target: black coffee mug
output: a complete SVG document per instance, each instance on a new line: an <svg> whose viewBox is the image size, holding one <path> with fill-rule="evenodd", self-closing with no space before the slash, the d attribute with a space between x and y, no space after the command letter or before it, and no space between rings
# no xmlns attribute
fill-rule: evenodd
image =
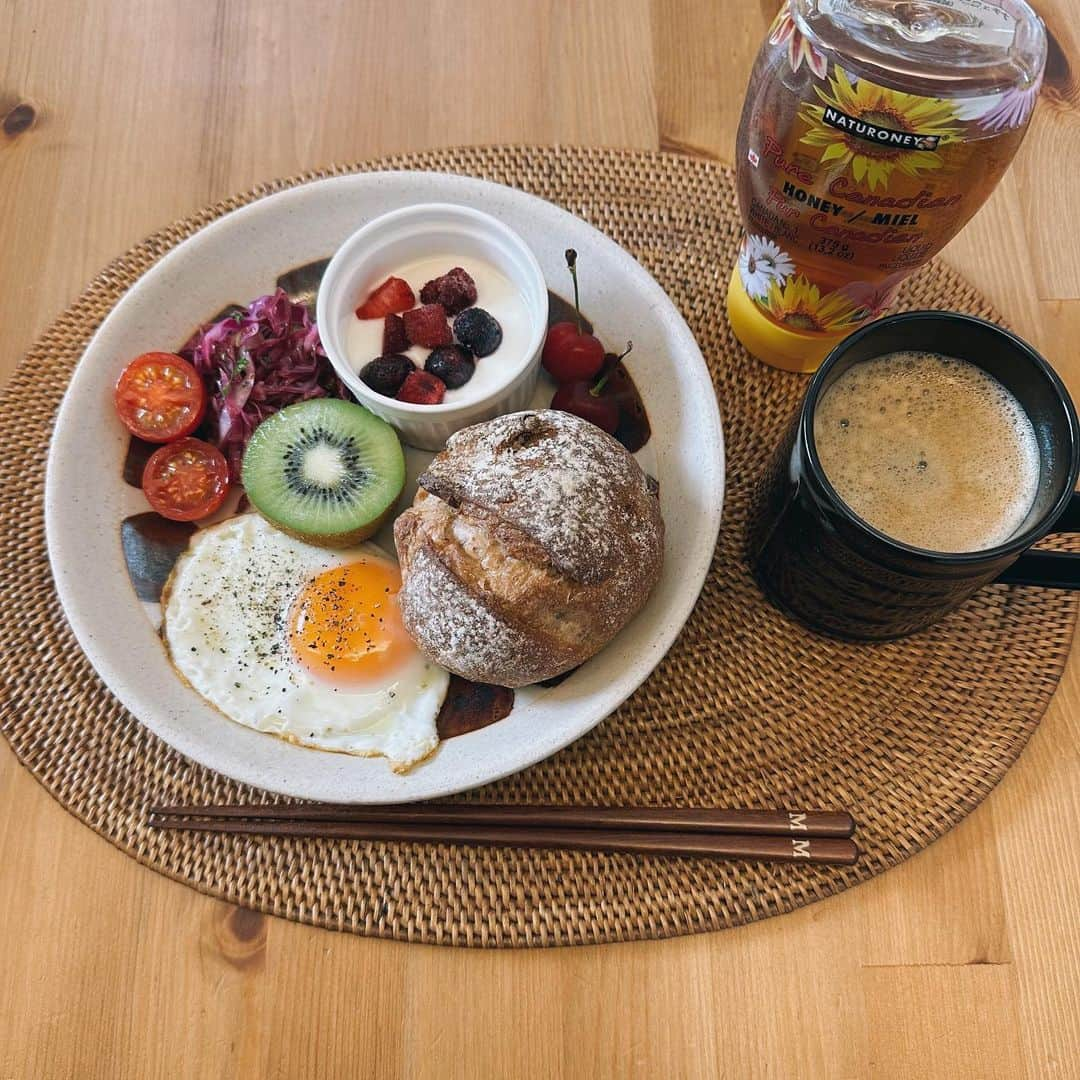
<svg viewBox="0 0 1080 1080"><path fill-rule="evenodd" d="M778 607L814 630L853 640L889 640L924 629L960 605L982 586L994 581L1072 589L1080 588L1080 554L1026 550L1051 531L1080 531L1080 496L1074 490L1080 470L1080 440L1076 412L1061 379L1035 350L1010 332L976 317L950 312L924 311L896 315L873 322L844 339L827 357L810 382L802 406L789 431L759 497L748 541L748 558L762 590ZM857 516L840 498L824 474L814 443L814 413L822 393L853 364L896 351L925 351L965 360L986 371L1012 392L1032 422L1040 450L1040 481L1034 504L1022 526L1009 540L993 548L961 554L945 554L909 546L884 535Z"/></svg>

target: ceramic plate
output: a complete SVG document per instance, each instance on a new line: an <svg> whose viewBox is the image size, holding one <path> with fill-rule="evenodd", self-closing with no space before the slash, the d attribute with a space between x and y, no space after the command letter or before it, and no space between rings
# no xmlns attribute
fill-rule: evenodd
<svg viewBox="0 0 1080 1080"><path fill-rule="evenodd" d="M640 685L670 647L695 603L709 566L721 518L724 483L723 441L716 400L704 360L683 318L653 279L631 256L590 226L544 200L488 182L446 175L404 172L363 174L320 181L275 194L220 218L164 256L117 304L86 349L62 404L50 452L46 488L47 539L55 580L67 616L83 649L107 685L135 716L181 753L236 780L296 797L351 803L397 802L446 795L490 782L545 758L590 730ZM519 690L510 716L486 728L447 740L431 758L399 776L384 761L300 748L233 723L212 709L174 674L156 633L157 607L136 598L121 545L121 522L148 509L140 490L123 482L122 469L129 441L112 408L112 387L127 361L143 351L178 348L195 327L231 303L244 303L273 289L278 278L292 269L325 259L356 229L376 215L417 202L453 202L480 208L506 221L531 246L552 289L568 294L563 249L574 247L580 252L587 311L608 348L634 340L627 366L641 390L654 433L637 458L659 481L667 535L664 573L648 604L611 644L557 687ZM410 480L401 505L412 501L413 480L430 456L409 451ZM549 400L551 387L542 381L536 404Z"/></svg>

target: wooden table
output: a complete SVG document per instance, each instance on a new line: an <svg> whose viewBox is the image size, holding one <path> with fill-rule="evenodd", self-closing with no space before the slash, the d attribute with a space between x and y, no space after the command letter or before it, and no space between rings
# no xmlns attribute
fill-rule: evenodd
<svg viewBox="0 0 1080 1080"><path fill-rule="evenodd" d="M142 868L62 811L2 745L0 762L0 1077L350 1076L663 1077L1063 1077L1080 1075L1080 782L1080 665L1073 663L1042 726L1000 788L960 828L905 865L857 889L794 914L733 931L666 942L545 951L477 952L364 940L241 912ZM657 147L730 159L745 80L774 5L732 0L460 0L455 4L218 0L0 0L0 363L6 375L35 338L108 260L160 225L259 181L329 163L439 145L525 141ZM1080 183L1080 2L1042 0L1055 40L1045 98L1020 156L990 203L946 253L1080 391L1080 254L1075 213Z"/></svg>

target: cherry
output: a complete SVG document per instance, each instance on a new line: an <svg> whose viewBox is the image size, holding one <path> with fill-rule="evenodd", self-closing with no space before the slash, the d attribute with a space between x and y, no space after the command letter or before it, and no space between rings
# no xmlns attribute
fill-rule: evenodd
<svg viewBox="0 0 1080 1080"><path fill-rule="evenodd" d="M551 408L571 413L590 422L613 436L619 424L620 410L615 396L601 394L611 374L633 347L629 341L626 350L616 358L604 376L592 386L587 378L564 383L558 387L551 402Z"/></svg>
<svg viewBox="0 0 1080 1080"><path fill-rule="evenodd" d="M592 379L598 374L604 363L604 350L600 341L593 335L584 332L580 310L578 281L576 267L577 252L569 248L564 254L574 283L574 300L577 317L576 322L567 321L554 324L548 331L542 355L542 363L546 371L559 383Z"/></svg>
<svg viewBox="0 0 1080 1080"><path fill-rule="evenodd" d="M604 352L602 345L595 336L581 333L575 322L556 323L549 329L542 355L542 363L546 371L559 383L580 379L588 380L596 376L603 364Z"/></svg>
<svg viewBox="0 0 1080 1080"><path fill-rule="evenodd" d="M614 434L618 424L618 408L613 398L601 396L593 393L591 383L587 380L576 380L562 384L558 387L551 401L551 409L568 412L590 422L610 434Z"/></svg>

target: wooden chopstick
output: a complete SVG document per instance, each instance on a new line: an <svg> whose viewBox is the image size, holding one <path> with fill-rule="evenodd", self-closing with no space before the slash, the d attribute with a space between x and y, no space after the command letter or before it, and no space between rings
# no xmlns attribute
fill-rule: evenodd
<svg viewBox="0 0 1080 1080"><path fill-rule="evenodd" d="M736 858L752 860L852 865L860 853L852 840L844 838L631 830L622 829L558 828L422 823L254 819L151 814L149 824L155 828L260 835L315 837L333 839L399 841L418 843L448 843L485 846L502 846Z"/></svg>
<svg viewBox="0 0 1080 1080"><path fill-rule="evenodd" d="M792 836L804 838L850 838L856 823L846 812L743 809L514 805L417 803L413 804L361 806L321 804L279 805L255 805L157 806L148 812L156 818L196 818L209 821L240 820L346 823L426 824L532 828L615 830L642 830L691 834L736 834Z"/></svg>

